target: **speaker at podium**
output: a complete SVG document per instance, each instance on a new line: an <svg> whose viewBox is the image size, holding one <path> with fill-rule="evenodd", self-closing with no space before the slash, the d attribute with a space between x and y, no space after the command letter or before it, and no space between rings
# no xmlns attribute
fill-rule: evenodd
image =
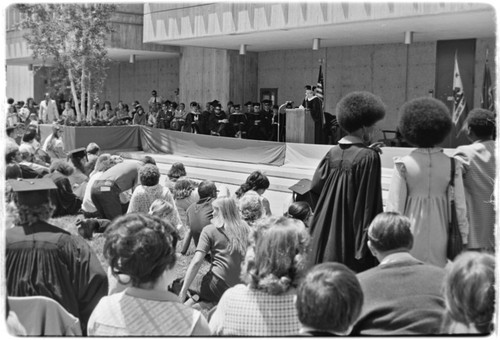
<svg viewBox="0 0 500 340"><path fill-rule="evenodd" d="M314 144L315 124L313 120L309 111L301 108L294 109L286 109L286 142L297 143L301 143Z"/></svg>

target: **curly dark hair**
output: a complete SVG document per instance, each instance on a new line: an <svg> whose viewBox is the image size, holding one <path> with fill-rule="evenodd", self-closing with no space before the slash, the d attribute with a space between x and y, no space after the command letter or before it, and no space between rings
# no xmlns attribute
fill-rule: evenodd
<svg viewBox="0 0 500 340"><path fill-rule="evenodd" d="M450 132L452 127L452 122L450 113L446 105L439 100L429 97L422 97L409 101L403 105L400 110L400 118L398 128L401 133L407 142L417 147L424 148L434 147L444 141Z"/></svg>
<svg viewBox="0 0 500 340"><path fill-rule="evenodd" d="M237 190L235 194L237 198L242 197L247 191L252 190L256 190L263 189L267 190L269 188L270 184L268 177L260 171L253 171L248 177L245 182Z"/></svg>
<svg viewBox="0 0 500 340"><path fill-rule="evenodd" d="M373 125L385 117L385 106L381 99L370 92L362 91L356 91L348 94L339 101L336 107L336 114L339 125L344 130L349 133L353 132L363 127L368 127Z"/></svg>
<svg viewBox="0 0 500 340"><path fill-rule="evenodd" d="M113 275L123 284L127 284L120 281L120 274L124 274L130 277L130 281L133 287L137 287L145 283L154 283L162 275L165 270L169 270L173 268L176 262L175 251L179 237L177 230L172 224L155 216L138 213L132 213L120 217L114 220L108 228L105 233L106 240L103 248L103 253L111 268Z"/></svg>
<svg viewBox="0 0 500 340"><path fill-rule="evenodd" d="M179 178L187 175L185 168L183 163L177 162L173 164L172 165L167 175L169 179L177 179Z"/></svg>
<svg viewBox="0 0 500 340"><path fill-rule="evenodd" d="M466 123L467 125L477 137L482 138L490 138L494 135L496 127L495 117L494 113L488 110L484 109L476 108L469 112Z"/></svg>
<svg viewBox="0 0 500 340"><path fill-rule="evenodd" d="M37 132L35 129L29 128L28 128L24 134L22 140L24 142L29 142L33 140L37 137Z"/></svg>
<svg viewBox="0 0 500 340"><path fill-rule="evenodd" d="M157 166L152 164L144 164L139 170L139 176L141 184L145 186L153 186L159 184L160 174L159 170Z"/></svg>

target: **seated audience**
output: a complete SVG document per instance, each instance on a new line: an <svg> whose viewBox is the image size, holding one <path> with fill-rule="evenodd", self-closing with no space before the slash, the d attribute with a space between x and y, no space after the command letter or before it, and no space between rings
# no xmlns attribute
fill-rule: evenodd
<svg viewBox="0 0 500 340"><path fill-rule="evenodd" d="M71 164L75 169L72 174L68 178L74 193L80 198L83 199L84 194L89 178L86 172L87 157L85 148L79 148L68 152L68 158Z"/></svg>
<svg viewBox="0 0 500 340"><path fill-rule="evenodd" d="M70 164L62 160L54 160L50 167L50 173L44 177L50 179L56 184L57 189L50 191L51 202L56 207L51 217L56 217L68 215L76 215L80 210L82 202L82 199L75 195L73 191L68 177L73 173L74 169Z"/></svg>
<svg viewBox="0 0 500 340"><path fill-rule="evenodd" d="M309 234L302 222L284 217L270 217L255 225L253 233L253 241L247 252L242 269L242 278L246 285L240 284L229 289L225 292L209 322L211 330L215 335L232 336L290 336L299 334L300 324L295 304L297 286L304 271L309 240Z"/></svg>
<svg viewBox="0 0 500 340"><path fill-rule="evenodd" d="M45 140L43 144L42 150L46 152L50 157L52 159L66 159L66 154L64 151L64 144L61 136L62 132L62 127L57 124L52 124L52 133Z"/></svg>
<svg viewBox="0 0 500 340"><path fill-rule="evenodd" d="M100 148L99 145L94 142L92 142L87 145L86 150L87 158L87 162L85 165L85 174L90 177L90 175L94 170L96 162L98 158L100 152Z"/></svg>
<svg viewBox="0 0 500 340"><path fill-rule="evenodd" d="M128 208L127 213L132 213L137 212L148 213L153 202L157 199L163 199L175 206L174 198L168 189L159 184L160 174L158 167L152 164L144 164L139 170L139 178L141 184L134 189Z"/></svg>
<svg viewBox="0 0 500 340"><path fill-rule="evenodd" d="M493 139L496 129L495 116L493 112L482 109L475 109L468 113L466 121L467 135L472 144L459 146L456 150L454 157L461 162L467 211L467 217L469 224L469 233L467 242L467 248L471 250L477 250L494 251L495 243L495 206L493 200L496 171L495 140Z"/></svg>
<svg viewBox="0 0 500 340"><path fill-rule="evenodd" d="M27 144L21 144L19 150L21 157L21 162L19 162L19 165L32 170L36 174L33 178L39 178L49 173L49 167L34 162L33 148ZM28 177L23 176L24 179Z"/></svg>
<svg viewBox="0 0 500 340"><path fill-rule="evenodd" d="M177 162L173 163L167 174L167 178L165 181L165 185L172 193L175 185L175 182L181 177L183 177L187 175L185 168L183 163Z"/></svg>
<svg viewBox="0 0 500 340"><path fill-rule="evenodd" d="M56 187L50 179L44 178L27 181L11 181L11 186L15 193L14 199L17 210L17 217L16 226L6 230L6 248L5 259L6 287L8 296L45 296L55 300L74 316L80 319L83 334L86 334L87 321L92 311L100 299L107 294L108 284L105 272L92 249L82 238L48 223L54 210L54 206L50 198L49 190L55 191Z"/></svg>
<svg viewBox="0 0 500 340"><path fill-rule="evenodd" d="M147 115L142 107L143 106L140 106L136 107L136 112L132 120L132 125L141 125L146 126L148 121L148 115Z"/></svg>
<svg viewBox="0 0 500 340"><path fill-rule="evenodd" d="M173 193L173 198L182 223L182 229L181 236L184 236L187 232L187 210L191 205L199 200L199 196L196 189L195 183L191 180L185 177L175 182Z"/></svg>
<svg viewBox="0 0 500 340"><path fill-rule="evenodd" d="M170 224L156 217L135 213L117 218L108 228L103 253L113 273L120 281L120 274L125 274L129 281L120 283L129 285L124 291L104 297L99 301L90 318L88 325L88 335L93 336L206 336L211 334L207 322L200 312L182 304L176 295L168 291L168 286L175 280L175 269L176 257L175 252L178 236L174 227Z"/></svg>
<svg viewBox="0 0 500 340"><path fill-rule="evenodd" d="M261 197L269 187L270 185L269 181L266 175L259 171L255 171L249 175L245 182L238 189L235 194L238 199L242 199L240 198L248 192L256 193ZM266 215L271 215L270 202L264 197L262 197L263 202Z"/></svg>
<svg viewBox="0 0 500 340"><path fill-rule="evenodd" d="M365 300L361 314L354 326L352 335L385 335L389 336L398 335L430 335L439 334L444 310L444 300L442 295L441 288L445 273L444 269L428 264L416 259L410 254L414 238L411 231L411 223L408 218L395 212L385 212L377 215L369 226L368 233L368 247L381 264L357 275L363 291Z"/></svg>
<svg viewBox="0 0 500 340"><path fill-rule="evenodd" d="M202 181L199 185L197 190L199 196L199 200L187 208L186 213L186 224L188 228L188 231L184 238L181 254L185 255L190 245L191 240L192 238L195 246L197 248L200 235L204 227L210 224L210 222L213 217L213 210L212 203L218 196L218 190L214 183L210 181Z"/></svg>
<svg viewBox="0 0 500 340"><path fill-rule="evenodd" d="M155 200L151 205L149 211L149 215L156 216L163 220L168 222L174 226L179 230L182 223L179 218L178 211L177 213L175 205L168 201L160 198Z"/></svg>
<svg viewBox="0 0 500 340"><path fill-rule="evenodd" d="M494 322L495 308L497 295L495 289L496 282L495 277L495 257L489 253L473 252L469 251L461 254L457 257L451 265L444 281L444 294L446 302L446 307L445 320L443 326L443 332L447 334L480 334L487 335L494 332Z"/></svg>
<svg viewBox="0 0 500 340"><path fill-rule="evenodd" d="M243 219L248 225L252 227L255 223L265 216L265 211L263 201L259 195L255 194L253 195L247 194L242 197L238 202L239 208L240 213Z"/></svg>
<svg viewBox="0 0 500 340"><path fill-rule="evenodd" d="M286 216L292 218L294 218L302 221L305 225L305 226L309 228L313 214L312 210L308 202L302 201L298 201L291 203L285 215Z"/></svg>
<svg viewBox="0 0 500 340"><path fill-rule="evenodd" d="M22 160L18 145L13 143L8 143L5 147L6 180L7 179L23 178L21 166L19 164Z"/></svg>
<svg viewBox="0 0 500 340"><path fill-rule="evenodd" d="M354 323L360 314L363 303L363 292L355 273L343 264L331 262L327 262L321 264L315 265L308 273L298 288L296 305L298 316L302 326L300 332L303 335L320 336L327 336L348 335Z"/></svg>
<svg viewBox="0 0 500 340"><path fill-rule="evenodd" d="M179 296L181 301L186 301L188 295L188 291L196 276L206 255L211 254L211 264L210 269L196 285L193 290L198 294L200 302L213 305L217 304L223 293L229 288L241 282L240 277L241 264L243 260L248 243L248 238L250 230L248 226L240 217L236 203L233 198L219 198L212 203L213 209L213 218L210 225L203 228L196 251L188 267L182 287ZM197 302L190 298L186 303L191 305Z"/></svg>

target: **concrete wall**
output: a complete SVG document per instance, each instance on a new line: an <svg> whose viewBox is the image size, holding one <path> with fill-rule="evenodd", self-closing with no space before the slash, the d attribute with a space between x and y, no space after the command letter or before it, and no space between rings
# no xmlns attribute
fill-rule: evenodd
<svg viewBox="0 0 500 340"><path fill-rule="evenodd" d="M132 64L128 63L116 63L112 65L109 70L103 93L100 97L101 104L106 100L111 101L113 107L116 106L118 101L121 100L130 105L134 100L138 100L144 106L151 96L151 90L156 89L159 95L168 100L177 100L174 92L179 86L179 58L170 58L149 61L138 61Z"/></svg>
<svg viewBox="0 0 500 340"><path fill-rule="evenodd" d="M191 101L196 101L202 104L215 99L219 100L224 107L229 100L242 104L244 100L252 100L256 98L257 80L258 54L254 53L249 53L245 56L241 56L236 52L227 50L195 47L182 47L180 61L180 72L179 85L180 93L179 97L181 102L188 104Z"/></svg>
<svg viewBox="0 0 500 340"><path fill-rule="evenodd" d="M405 101L407 46L403 44L351 46L327 48L316 51L308 49L275 51L259 53L258 78L258 88L278 88L279 101L293 100L296 106L300 105L304 96L304 84L317 84L319 68L319 59L324 59L323 66L325 86L324 90L326 111L334 113L337 102L347 93L357 90L367 90L381 97L387 107L387 117L378 125L382 129L395 129L399 109ZM410 45L408 51L408 87L407 96L408 100L429 94L429 90L434 90L436 71L436 42L423 42ZM494 69L495 39L478 39L476 46L476 58L474 94L474 106L479 107L486 48L489 48L489 63L492 73L492 80L495 84L496 75Z"/></svg>
<svg viewBox="0 0 500 340"><path fill-rule="evenodd" d="M20 66L12 66L6 67L6 79L12 81L8 81L5 88L6 90L6 98L12 98L16 101L25 101L29 97L34 97L34 81L33 72L28 70L28 65L22 65Z"/></svg>

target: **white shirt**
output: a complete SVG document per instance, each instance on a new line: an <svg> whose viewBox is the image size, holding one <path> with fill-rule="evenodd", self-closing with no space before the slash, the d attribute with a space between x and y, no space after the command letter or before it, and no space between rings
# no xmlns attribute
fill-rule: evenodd
<svg viewBox="0 0 500 340"><path fill-rule="evenodd" d="M57 106L55 100L50 99L48 103L44 99L40 104L40 116L44 122L45 123L51 123L54 121L59 119L59 114L57 108Z"/></svg>

